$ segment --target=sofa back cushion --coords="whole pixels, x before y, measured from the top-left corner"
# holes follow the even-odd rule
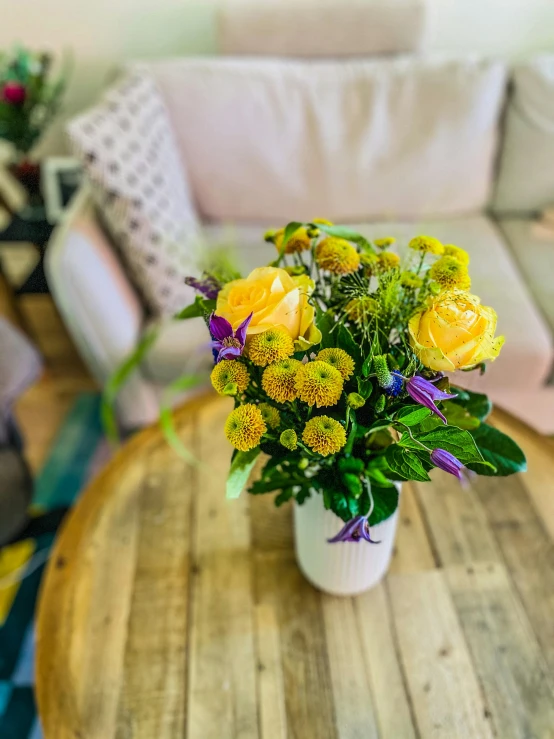
[[[324,62],[251,59],[186,59],[153,63],[151,67],[165,98],[200,213],[211,220],[280,221],[287,218],[306,219],[322,214],[340,221],[456,214],[480,210],[488,200],[497,135],[497,125],[505,84],[505,70],[501,63],[468,59],[463,61],[402,57],[396,59]]]
[[[195,271],[194,248],[198,238],[197,218],[190,196],[186,177],[163,100],[151,75],[144,70],[136,69],[119,84],[107,92],[103,101],[93,109],[70,122],[68,129],[75,151],[82,161],[92,186],[91,190],[102,219],[119,249],[132,278],[152,313],[156,315],[172,315],[193,299],[194,292],[184,284],[184,277]]]
[[[521,213],[540,210],[554,203],[554,55],[543,55],[517,67],[514,72],[512,93],[506,111],[505,130],[499,164],[499,173],[493,206],[496,211],[502,212]]]

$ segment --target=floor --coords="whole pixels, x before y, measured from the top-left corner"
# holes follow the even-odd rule
[[[0,279],[0,315],[7,317],[17,325],[24,323],[24,327],[44,356],[45,368],[42,378],[21,397],[16,407],[16,414],[25,438],[28,461],[35,472],[40,468],[47,456],[49,449],[64,418],[79,393],[97,389],[97,385],[85,368],[68,335],[50,296],[46,295],[26,295],[18,298],[19,316],[14,314],[8,298],[7,287]]]

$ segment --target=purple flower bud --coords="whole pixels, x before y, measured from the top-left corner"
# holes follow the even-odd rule
[[[420,376],[415,376],[408,379],[405,384],[406,390],[412,399],[416,402],[426,407],[434,413],[446,424],[448,420],[437,407],[435,403],[439,401],[455,398],[457,394],[449,394],[442,391],[435,387],[433,383]]]
[[[453,455],[449,451],[438,448],[432,451],[430,455],[431,462],[437,467],[457,477],[461,481],[467,481],[466,473],[468,472],[465,466]]]
[[[346,542],[358,542],[362,539],[370,543],[375,544],[381,543],[370,539],[370,533],[369,524],[366,516],[361,515],[352,519],[333,537],[327,540],[329,543]]]
[[[194,277],[185,277],[185,283],[205,296],[209,300],[216,300],[220,291],[222,286],[213,276],[204,273],[201,279],[198,279]]]

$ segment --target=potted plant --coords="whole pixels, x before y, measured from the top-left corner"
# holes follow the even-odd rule
[[[13,52],[3,54],[0,58],[0,137],[12,144],[15,154],[15,159],[10,167],[11,172],[27,191],[31,200],[39,195],[40,177],[40,167],[30,157],[31,152],[60,109],[61,101],[67,82],[67,64],[60,75],[53,76],[51,55],[44,52],[34,52],[18,46]]]
[[[234,406],[225,423],[225,433],[234,450],[227,485],[228,498],[240,495],[259,456],[266,455],[260,475],[248,488],[252,495],[276,492],[275,505],[293,501],[297,562],[308,579],[321,590],[351,596],[376,584],[388,570],[394,541],[402,481],[428,481],[431,470],[438,467],[464,481],[471,475],[508,475],[525,469],[525,458],[519,447],[507,436],[485,422],[492,408],[487,397],[455,386],[449,373],[481,371],[499,355],[504,339],[495,336],[497,315],[470,292],[469,257],[465,250],[422,234],[411,239],[402,259],[394,249],[394,238],[368,240],[354,231],[320,219],[308,223],[294,222],[265,236],[278,249],[275,261],[242,277],[226,270],[208,270],[201,279],[186,279],[200,294],[178,317],[204,316],[211,335],[214,363],[210,381],[219,394],[233,398]],[[150,334],[109,387],[109,399],[137,364],[153,339]],[[169,440],[179,447],[166,407],[161,416]],[[174,388],[187,387],[179,379]]]

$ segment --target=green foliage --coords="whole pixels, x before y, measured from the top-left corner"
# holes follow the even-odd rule
[[[480,450],[483,457],[492,467],[481,464],[468,464],[469,468],[482,475],[506,476],[519,472],[524,472],[527,467],[525,455],[518,445],[509,437],[497,429],[485,423],[481,423],[479,427],[471,432],[474,439]]]
[[[229,473],[226,486],[226,498],[231,499],[238,498],[246,485],[250,474],[257,459],[260,453],[260,448],[257,447],[247,452],[238,451],[234,454]]]
[[[369,518],[369,523],[371,527],[387,519],[395,512],[398,507],[398,501],[399,495],[396,486],[380,487],[376,484],[372,483],[372,495],[374,502],[374,508]]]
[[[430,479],[417,452],[404,448],[399,444],[392,444],[386,449],[385,458],[391,473],[389,478],[399,480],[413,480],[425,482]]]
[[[200,296],[196,296],[194,302],[185,308],[173,317],[177,320],[184,320],[197,317],[207,317],[216,309],[216,301],[206,299]]]
[[[414,433],[412,438],[406,432],[402,436],[398,446],[419,451],[421,451],[423,445],[432,449],[439,448],[449,452],[455,456],[465,465],[476,462],[484,462],[483,457],[480,452],[473,437],[469,432],[455,427],[445,426],[441,426],[431,431],[420,433]]]
[[[360,234],[347,227],[334,225],[330,226],[325,224],[311,224],[313,227],[318,229],[328,235],[347,240],[359,246],[364,251],[374,253],[375,251],[370,242]]]
[[[419,405],[408,405],[399,410],[396,415],[396,419],[406,426],[410,427],[418,425],[426,418],[431,415],[431,411],[427,408]]]
[[[481,421],[486,421],[492,410],[492,403],[486,395],[465,390],[452,386],[452,392],[457,393],[458,397],[451,402],[461,406],[467,410],[467,412]]]

